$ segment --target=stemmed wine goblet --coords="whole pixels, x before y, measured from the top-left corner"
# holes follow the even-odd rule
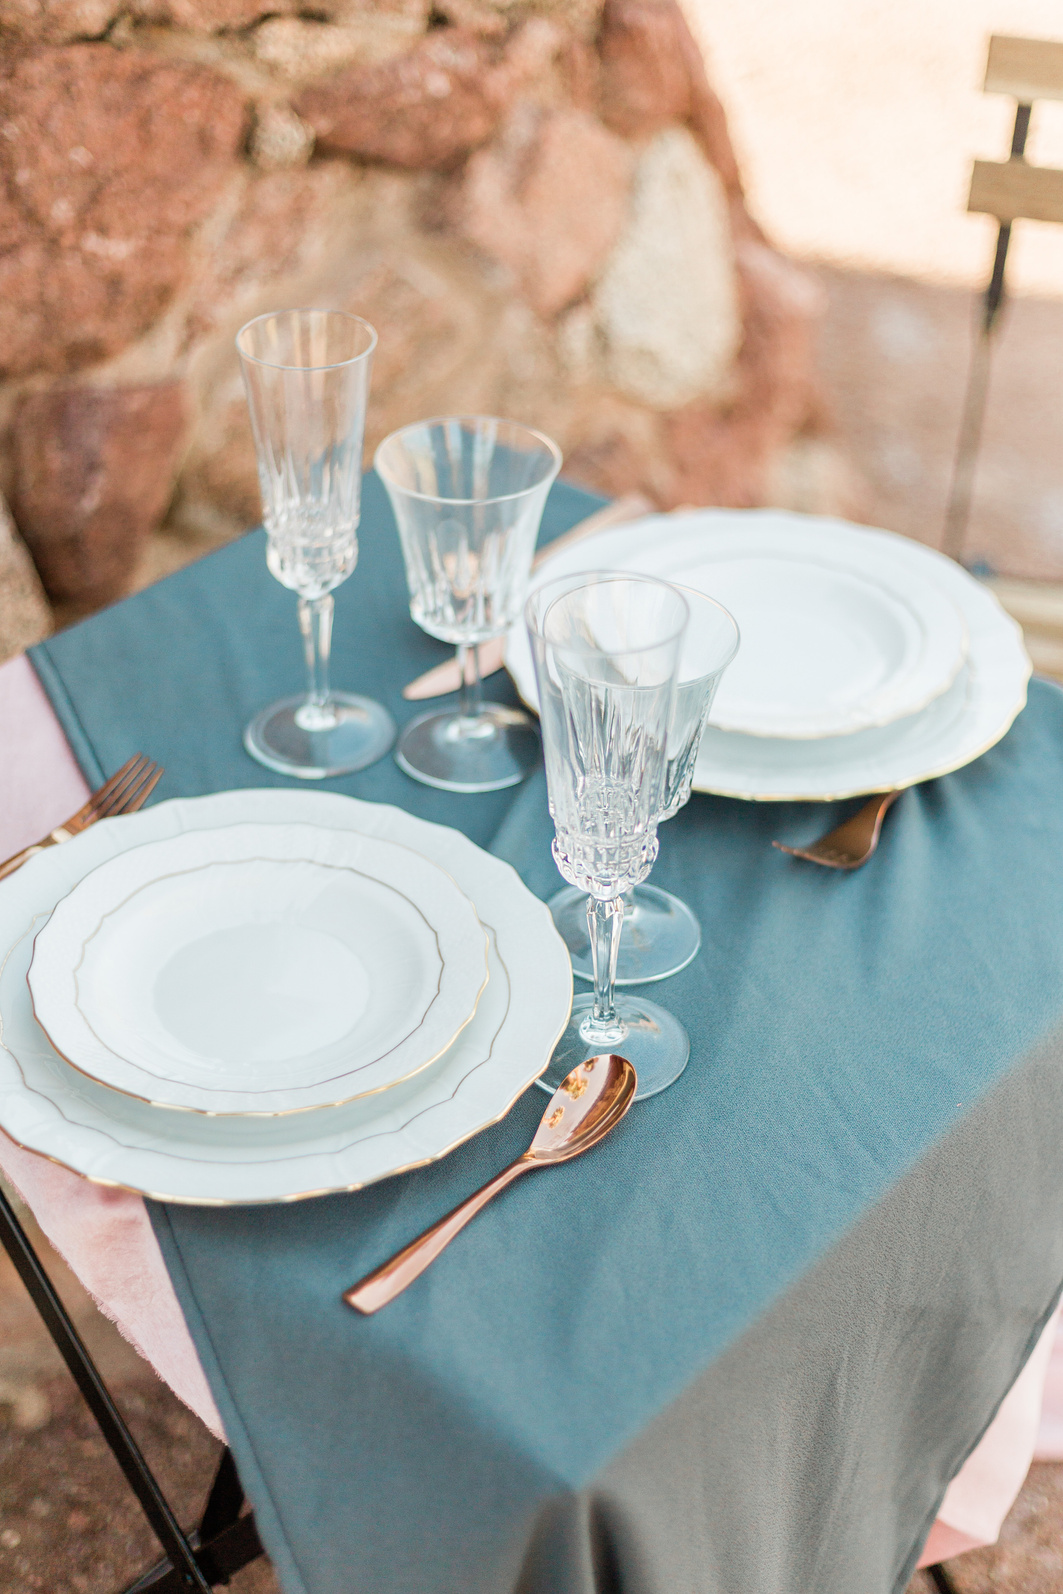
[[[681,652],[674,709],[668,735],[668,762],[665,786],[665,806],[658,821],[670,820],[689,801],[701,737],[722,675],[739,650],[739,630],[732,616],[724,607],[700,591],[677,585],[687,602],[691,617]],[[617,962],[617,986],[655,982],[677,973],[694,959],[701,944],[701,929],[695,914],[678,896],[649,883],[641,883],[625,893],[623,926]],[[570,951],[574,974],[585,979],[593,979],[592,949],[588,935],[585,894],[568,885],[553,896],[548,904],[557,928]]]
[[[553,1090],[574,1066],[597,1053],[619,1051],[633,1063],[639,1078],[638,1098],[650,1097],[673,1082],[686,1066],[690,1046],[685,1030],[669,1012],[637,995],[615,996],[615,968],[623,919],[623,894],[647,878],[657,853],[657,822],[665,806],[669,728],[672,722],[678,665],[690,611],[681,592],[663,581],[622,573],[602,572],[555,579],[531,594],[524,610],[535,665],[550,812],[555,826],[553,856],[563,877],[584,895],[594,974],[593,993],[575,998],[570,1021],[539,1084]]]
[[[330,690],[329,671],[335,588],[351,574],[357,561],[364,429],[375,330],[361,318],[338,311],[299,309],[262,315],[244,325],[236,337],[253,430],[267,541],[267,566],[278,581],[298,594],[298,616],[307,664],[307,695],[286,698],[260,711],[245,729],[244,744],[251,756],[272,770],[309,780],[361,770],[384,755],[394,741],[395,724],[382,705],[366,697]]]
[[[460,792],[487,792],[519,783],[539,761],[539,737],[532,717],[520,710],[481,701],[478,644],[500,635],[519,619],[546,497],[562,461],[558,448],[547,437],[515,422],[481,415],[425,420],[392,433],[378,447],[374,462],[392,503],[402,546],[413,620],[430,635],[456,645],[462,685],[457,711],[429,712],[410,721],[400,738],[395,758],[404,771],[424,784]]]

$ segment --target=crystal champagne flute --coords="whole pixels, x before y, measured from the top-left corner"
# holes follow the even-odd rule
[[[664,807],[659,821],[671,819],[690,799],[695,765],[703,731],[722,675],[737,653],[740,641],[738,627],[730,613],[712,598],[694,589],[676,586],[686,600],[691,616],[680,658],[674,709],[668,735],[668,759]],[[621,986],[658,981],[677,973],[694,959],[701,945],[701,930],[697,918],[684,900],[651,883],[641,883],[625,894],[623,928],[617,962],[616,983]],[[592,949],[588,935],[585,894],[568,885],[551,898],[549,905],[556,927],[568,946],[576,976],[593,979]]]
[[[425,784],[460,792],[484,792],[518,784],[539,762],[539,736],[532,717],[524,711],[481,701],[478,644],[503,634],[519,619],[546,497],[562,461],[559,449],[547,437],[518,423],[492,417],[463,416],[423,421],[392,434],[378,448],[374,463],[392,502],[402,547],[413,619],[426,633],[457,646],[462,686],[457,709],[424,713],[405,726],[395,756],[403,771]]]
[[[362,319],[339,311],[301,309],[265,314],[245,324],[236,339],[251,417],[267,538],[267,566],[279,582],[296,592],[308,677],[307,694],[283,699],[260,711],[245,729],[244,744],[251,756],[273,771],[316,780],[361,769],[385,755],[395,738],[395,724],[385,709],[374,700],[329,688],[329,671],[335,588],[351,574],[357,563],[363,441],[371,361],[377,333]]]
[[[689,612],[682,593],[665,582],[624,573],[602,572],[556,579],[531,594],[524,611],[535,665],[550,810],[555,829],[553,856],[563,877],[584,895],[594,974],[594,993],[575,998],[569,1024],[539,1084],[553,1090],[576,1064],[600,1052],[619,1051],[633,1063],[639,1076],[639,1099],[668,1087],[686,1067],[690,1045],[685,1030],[668,1011],[638,996],[614,994],[615,969],[623,918],[623,894],[647,877],[657,854],[657,822],[665,806],[669,731],[674,709],[677,669]]]

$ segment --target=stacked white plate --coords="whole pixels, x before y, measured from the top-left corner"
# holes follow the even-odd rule
[[[539,579],[601,569],[625,570],[658,577],[705,592],[731,610],[742,634],[739,653],[722,681],[701,743],[694,789],[758,801],[827,800],[907,787],[968,764],[1000,740],[1024,705],[1031,666],[1018,628],[990,592],[953,561],[910,539],[840,521],[774,511],[701,510],[646,518],[581,539],[541,566]],[[526,703],[537,706],[534,673],[526,635],[515,627],[507,642],[506,663]]]
[[[213,1204],[277,1201],[352,1188],[435,1159],[504,1115],[545,1066],[568,1017],[572,990],[569,958],[546,910],[510,868],[457,833],[388,807],[311,791],[244,791],[162,804],[137,815],[99,823],[70,842],[40,854],[4,883],[0,906],[0,1124],[15,1140],[89,1178],[173,1201]]]

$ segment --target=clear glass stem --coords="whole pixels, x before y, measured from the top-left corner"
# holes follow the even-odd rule
[[[461,679],[458,716],[463,720],[475,720],[480,716],[482,709],[482,689],[478,645],[459,644],[457,648],[457,658]]]
[[[614,1030],[618,1022],[614,999],[614,989],[617,961],[624,916],[624,901],[621,896],[604,902],[589,896],[587,906],[588,928],[592,955],[594,983],[593,1027]]]
[[[333,717],[327,707],[329,695],[329,667],[334,607],[334,601],[331,593],[315,599],[300,596],[298,602],[298,619],[304,645],[308,685],[306,703],[297,711],[296,718],[301,727],[309,730],[332,727]]]

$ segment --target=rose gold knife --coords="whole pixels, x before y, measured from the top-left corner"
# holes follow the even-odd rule
[[[556,553],[597,532],[638,518],[654,512],[654,505],[643,494],[631,493],[617,499],[584,519],[536,553],[531,567],[533,572]],[[457,691],[461,683],[457,659],[452,657],[409,683],[403,690],[403,697],[408,700],[422,700]],[[503,667],[506,637],[491,638],[479,647],[480,678],[487,677]]]

